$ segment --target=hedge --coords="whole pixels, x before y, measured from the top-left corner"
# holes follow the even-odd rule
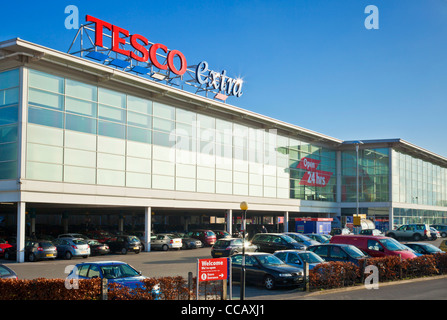
[[[330,262],[318,265],[309,272],[308,284],[309,290],[316,290],[336,288],[363,284],[368,274],[364,273],[366,266],[372,265],[378,268],[379,283],[384,282],[430,276],[447,274],[447,254],[436,254],[434,255],[426,255],[411,259],[402,260],[397,256],[392,256],[381,258],[369,258],[358,266],[349,262]],[[66,289],[66,279],[51,279],[39,278],[31,280],[0,279],[0,300],[101,300],[101,279],[78,280],[78,289]],[[157,299],[164,300],[195,300],[195,284],[196,278],[193,278],[189,290],[187,280],[180,276],[174,277],[148,278],[144,280],[142,285],[139,289],[133,290],[114,284],[109,284],[107,299],[112,300],[154,300],[152,292],[155,285],[159,285],[161,293]],[[200,296],[206,299],[221,299],[222,281],[206,282],[200,286]]]

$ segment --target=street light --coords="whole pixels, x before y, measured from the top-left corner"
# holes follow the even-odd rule
[[[354,144],[355,144],[356,152],[356,213],[358,217],[359,215],[359,145],[364,143],[361,141],[355,141]]]
[[[240,300],[244,300],[245,298],[245,277],[246,273],[245,258],[245,246],[246,226],[246,213],[248,209],[248,203],[244,201],[240,203],[240,208],[243,212],[243,218],[242,222],[243,232],[243,239],[242,254],[241,275],[240,299]]]

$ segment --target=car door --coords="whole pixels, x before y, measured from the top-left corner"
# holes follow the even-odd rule
[[[299,255],[295,252],[289,252],[287,257],[286,259],[286,263],[293,266],[301,268],[303,268],[303,263]]]
[[[337,246],[331,246],[330,250],[329,251],[329,260],[332,261],[347,261],[349,260],[349,256],[344,251],[341,247]]]
[[[364,250],[372,257],[380,257],[384,256],[384,249],[382,245],[381,245],[379,241],[371,239],[368,239],[367,242],[367,250]]]

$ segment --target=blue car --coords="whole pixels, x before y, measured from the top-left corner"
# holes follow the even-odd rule
[[[73,279],[77,274],[78,279],[106,278],[109,283],[116,283],[128,288],[133,289],[142,285],[143,281],[146,277],[127,263],[119,261],[99,261],[95,262],[89,262],[78,264],[72,270],[68,277]],[[152,289],[153,295],[158,298],[160,291],[158,285]],[[72,274],[76,271],[76,275]]]
[[[305,261],[308,265],[310,270],[319,264],[325,263],[325,260],[313,252],[312,251],[296,250],[283,250],[279,251],[275,251],[274,255],[289,265],[301,268],[305,267],[303,266]]]

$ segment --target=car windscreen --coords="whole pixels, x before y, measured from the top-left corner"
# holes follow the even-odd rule
[[[304,253],[299,253],[300,258],[306,262],[309,263],[320,263],[325,261],[321,258],[321,257],[316,254],[312,252],[302,252]]]
[[[439,253],[443,252],[443,251],[431,244],[424,244],[420,245],[423,246],[426,251],[430,253],[434,253],[441,252]]]
[[[216,248],[225,248],[231,245],[231,241],[225,240],[218,240],[214,245],[213,247]]]
[[[130,236],[130,238],[129,236],[127,240],[129,240],[127,241],[133,243],[140,242],[138,238],[134,236]]]
[[[281,235],[281,238],[285,240],[288,243],[296,243],[297,241],[289,236],[287,235]]]
[[[129,266],[125,264],[120,264],[122,265],[107,265],[101,266],[101,270],[104,277],[108,279],[122,278],[129,277],[139,276],[140,275],[136,270]]]
[[[386,239],[381,239],[379,240],[382,245],[387,249],[391,251],[398,251],[407,250],[406,248],[402,246],[399,242],[394,239],[390,238],[384,238]]]
[[[256,257],[259,262],[263,265],[284,265],[285,263],[274,255],[257,255]]]
[[[365,254],[359,249],[354,246],[349,245],[344,248],[345,250],[351,257],[356,258],[360,258],[365,257]]]

